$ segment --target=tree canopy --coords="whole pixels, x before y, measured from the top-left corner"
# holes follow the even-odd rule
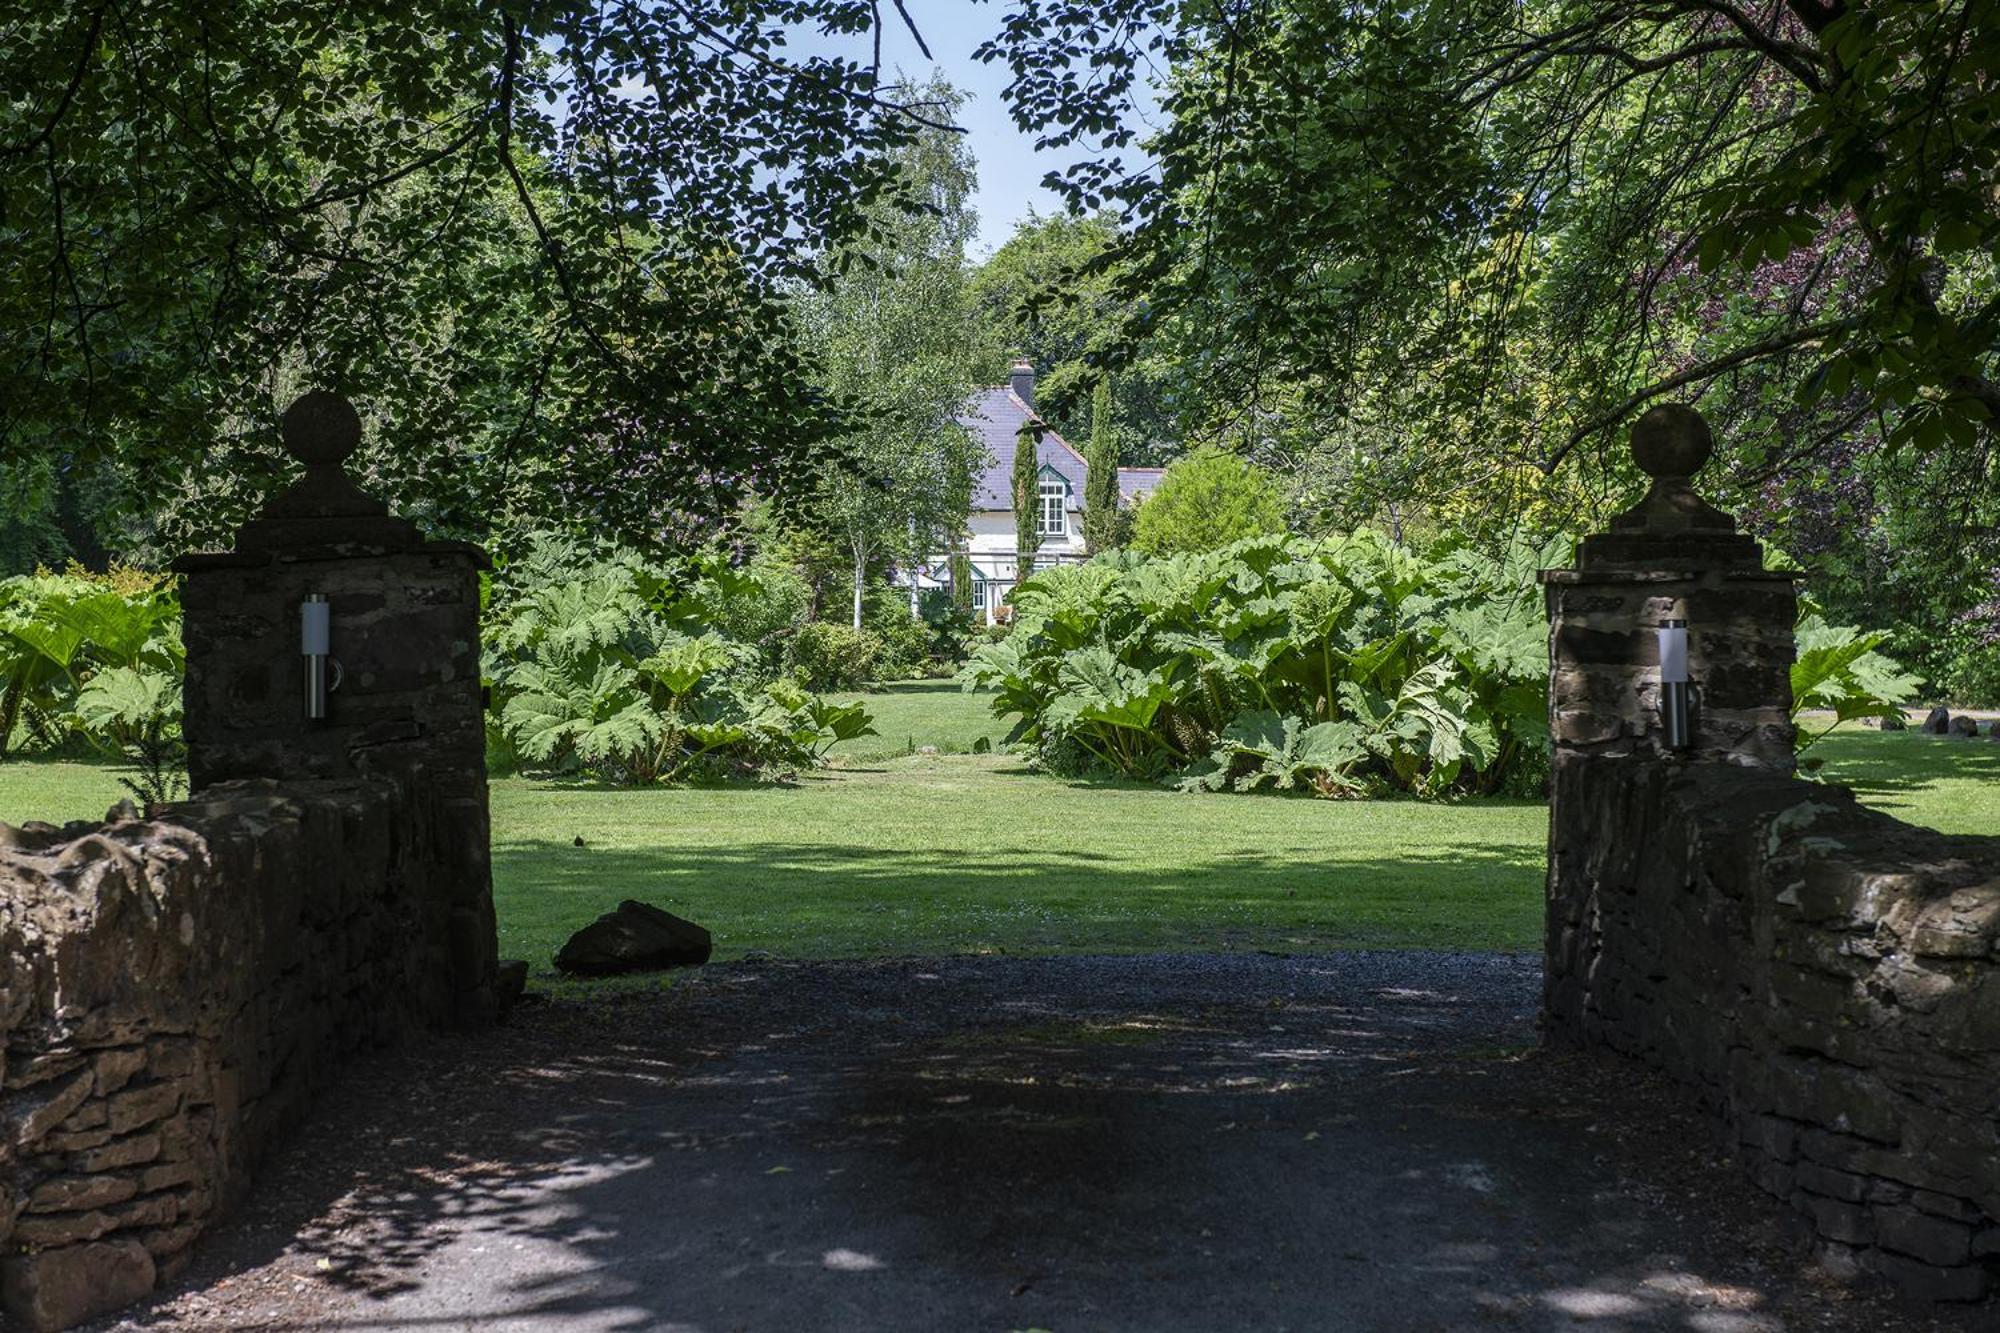
[[[888,155],[895,174],[864,239],[827,251],[812,286],[801,284],[796,299],[803,338],[819,383],[830,398],[852,404],[851,430],[837,440],[848,466],[826,469],[796,521],[829,538],[848,555],[852,579],[852,626],[861,629],[864,585],[872,565],[886,558],[909,568],[955,545],[967,526],[974,471],[984,462],[983,449],[956,419],[972,389],[977,339],[970,297],[966,248],[977,222],[969,201],[975,184],[975,167],[960,137],[942,128],[927,127]],[[900,98],[955,112],[963,98],[946,81],[894,89]]]
[[[1110,213],[1030,215],[978,269],[972,288],[982,329],[996,365],[1015,355],[1030,359],[1037,369],[1037,408],[1064,438],[1080,441],[1090,429],[1092,387],[1106,378],[1106,350],[1116,345],[1131,317],[1134,297],[1118,293],[1116,279],[1105,267],[1118,245],[1117,221]],[[1181,435],[1177,400],[1184,396],[1178,346],[1154,336],[1128,358],[1113,387],[1122,453],[1133,462],[1161,462],[1175,450]]]
[[[983,54],[1010,62],[1015,115],[1051,142],[1089,151],[1055,182],[1081,208],[1117,204],[1133,230],[1122,242],[1128,282],[1147,286],[1138,326],[1196,302],[1253,365],[1355,379],[1391,356],[1403,364],[1522,333],[1547,338],[1564,398],[1533,423],[1539,462],[1553,464],[1651,398],[1782,365],[1802,406],[1830,399],[1894,411],[1897,436],[1928,445],[1967,440],[2000,412],[1993,371],[2000,302],[1991,279],[2000,215],[1990,188],[2000,149],[1990,81],[2000,73],[2000,15],[1982,3],[1680,0],[1634,5],[1602,0],[1480,0],[1406,4],[1183,0],[1021,0]],[[1144,145],[1148,163],[1129,161],[1134,134],[1117,105],[1158,56],[1171,62],[1163,128]],[[1751,287],[1731,320],[1696,320],[1694,345],[1676,344],[1670,307]]]
[[[1624,456],[1622,427],[1654,399],[1695,401],[1714,422],[1723,454],[1705,485],[1815,570],[1837,601],[1891,597],[1894,617],[1933,627],[1994,596],[2000,551],[1996,432],[2000,372],[1999,9],[1977,0],[1424,0],[1394,4],[1340,0],[1020,0],[982,54],[1009,66],[1015,118],[1072,158],[1053,182],[1079,210],[1115,212],[1118,239],[1100,262],[1127,312],[1123,334],[1102,349],[1108,365],[1165,335],[1180,343],[1202,397],[1187,410],[1192,433],[1244,450],[1288,474],[1297,512],[1331,529],[1384,518],[1492,534],[1516,527],[1583,530],[1629,500],[1639,480]],[[1142,141],[1129,104],[1160,70],[1158,127]]]
[[[889,96],[871,36],[881,8],[870,0],[748,0],[721,7],[423,0],[385,8],[330,1],[25,0],[0,32],[0,226],[11,260],[0,276],[0,457],[15,478],[110,464],[149,507],[168,497],[160,543],[169,549],[219,536],[276,480],[276,414],[303,387],[326,386],[353,396],[369,415],[371,480],[443,527],[482,532],[497,521],[592,521],[652,544],[735,506],[746,482],[787,493],[829,453],[837,415],[802,370],[780,293],[830,246],[869,230],[893,175],[889,157],[937,111]],[[817,34],[831,54],[793,52],[793,37]]]

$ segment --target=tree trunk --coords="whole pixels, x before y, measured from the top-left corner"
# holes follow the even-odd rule
[[[19,675],[9,682],[4,694],[4,699],[0,701],[0,761],[6,757],[12,732],[18,719],[22,700],[25,690],[25,680]]]
[[[859,632],[862,628],[863,596],[865,574],[865,560],[857,554],[854,565],[852,606],[852,628]]]

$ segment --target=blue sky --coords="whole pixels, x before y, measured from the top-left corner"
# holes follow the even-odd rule
[[[981,224],[974,251],[982,256],[1003,244],[1032,209],[1044,215],[1061,211],[1061,201],[1039,184],[1044,176],[1067,161],[1062,153],[1036,153],[1032,136],[1015,129],[1001,96],[1010,76],[1004,63],[982,64],[972,57],[977,45],[999,29],[1006,8],[1001,2],[975,3],[971,0],[910,0],[908,6],[935,58],[935,65],[925,60],[907,30],[888,4],[884,4],[883,66],[924,79],[934,68],[943,72],[955,86],[973,95],[960,116],[978,167],[978,190],[974,200]],[[801,52],[812,50],[816,44],[808,40],[795,44]],[[842,54],[856,55],[857,47],[845,46]]]

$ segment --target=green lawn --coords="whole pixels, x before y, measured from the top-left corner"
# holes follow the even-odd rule
[[[990,711],[991,692],[970,694],[951,681],[922,681],[887,685],[864,695],[841,696],[840,703],[863,699],[873,716],[876,734],[837,744],[831,752],[838,762],[847,763],[909,755],[927,745],[947,754],[968,754],[982,737],[997,749],[1010,731],[1010,722],[993,717]]]
[[[791,786],[626,791],[507,778],[494,784],[495,871],[503,950],[542,969],[565,935],[627,895],[651,900],[710,926],[724,959],[755,950],[799,956],[956,952],[1270,948],[1289,951],[1349,946],[1538,949],[1545,810],[1530,802],[1329,802],[1271,797],[1183,796],[1139,783],[1069,782],[1030,773],[1007,755],[903,756],[912,743],[962,751],[988,728],[983,700],[931,685],[870,696],[883,718],[897,718],[896,758],[870,760],[865,749]],[[2000,744],[1854,730],[1822,743],[1827,775],[1897,816],[1957,833],[2000,828]],[[84,764],[13,762],[0,767],[0,820],[97,818],[120,794],[113,771]]]
[[[1852,787],[1863,804],[1888,812],[1902,820],[1956,834],[1993,834],[2000,831],[2000,741],[1929,736],[1914,729],[1899,733],[1844,728],[1807,752],[1826,760],[1820,774],[1825,780]]]
[[[543,961],[572,929],[628,894],[642,897],[710,926],[724,957],[755,949],[805,956],[940,952],[1435,946],[1474,949],[1538,948],[1544,810],[1535,804],[1332,803],[1300,799],[1199,799],[1140,784],[1069,783],[1028,773],[1008,755],[904,758],[816,775],[791,788],[605,791],[509,780],[494,789],[495,854],[505,951]]]

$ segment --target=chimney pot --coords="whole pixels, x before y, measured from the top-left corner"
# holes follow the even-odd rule
[[[1035,381],[1036,375],[1033,362],[1025,358],[1015,359],[1011,368],[1009,380],[1011,392],[1032,410],[1035,406]]]

